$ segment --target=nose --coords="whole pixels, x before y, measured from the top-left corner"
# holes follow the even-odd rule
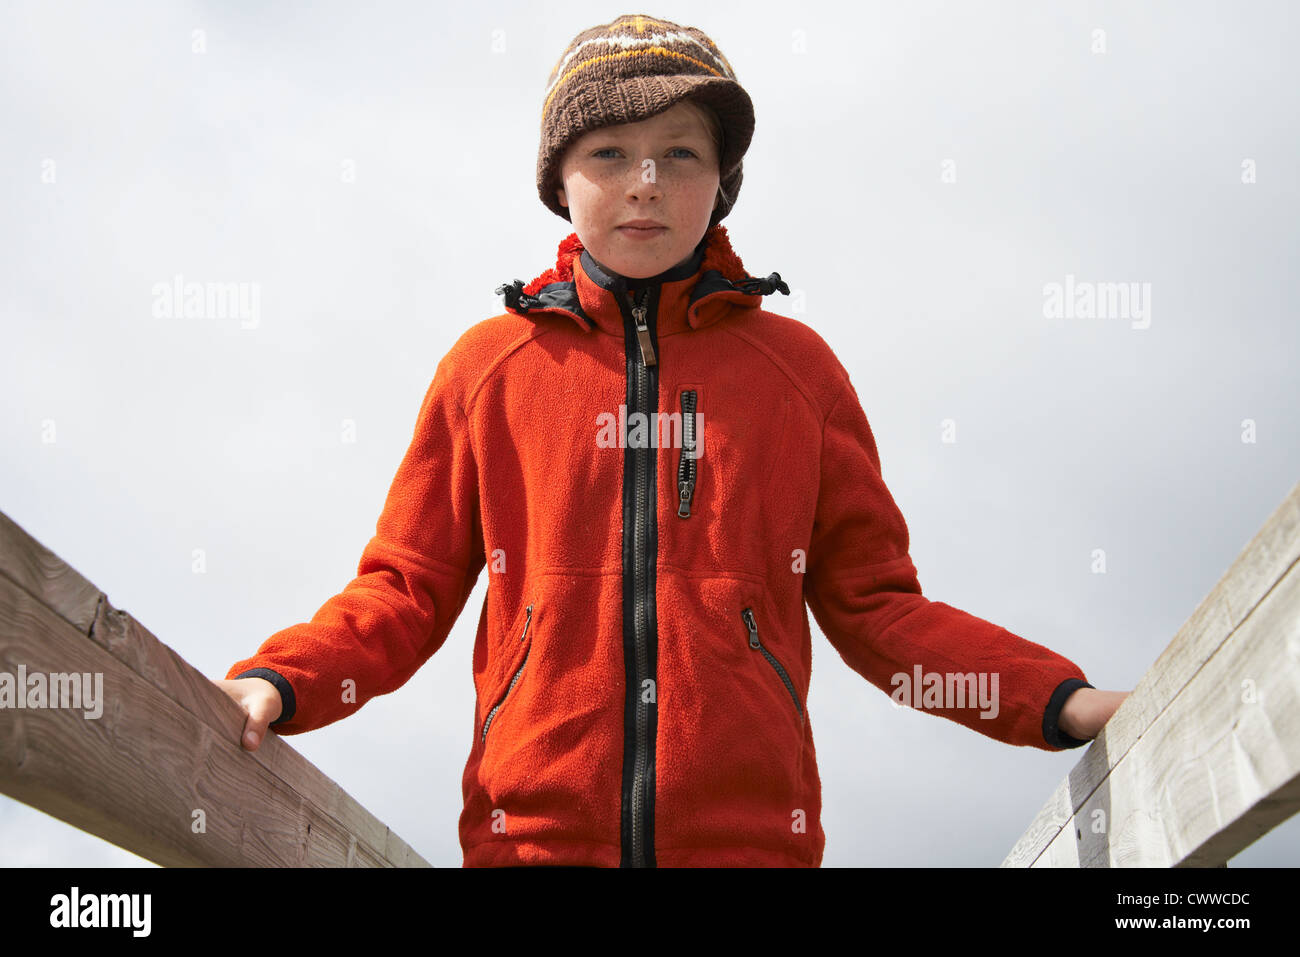
[[[629,182],[627,188],[627,198],[632,201],[647,201],[660,199],[662,191],[658,183],[657,171],[653,160],[647,160],[637,165],[630,171]]]

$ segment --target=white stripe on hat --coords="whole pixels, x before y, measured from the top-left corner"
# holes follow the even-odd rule
[[[547,88],[543,97],[543,102],[547,100],[556,86],[567,72],[567,66],[584,48],[594,45],[609,47],[619,47],[625,50],[638,47],[661,46],[667,43],[684,42],[692,45],[711,61],[725,77],[734,80],[734,75],[724,60],[719,57],[713,50],[688,33],[673,31],[666,31],[662,33],[651,33],[647,35],[613,34],[591,38],[580,44],[567,54],[555,70],[555,78]]]

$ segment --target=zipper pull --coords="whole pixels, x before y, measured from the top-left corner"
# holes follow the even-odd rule
[[[755,649],[760,647],[755,620],[751,609],[747,608],[742,611],[742,616],[749,630],[749,643],[750,647]]]
[[[531,616],[533,608],[533,604],[526,607],[526,621],[520,639],[522,643],[527,633],[527,631],[531,622]]]
[[[680,500],[678,513],[679,517],[685,518],[690,516],[690,503],[695,483],[693,479],[679,480],[679,496]]]
[[[648,367],[656,365],[656,357],[646,321],[647,305],[644,300],[648,299],[649,292],[648,287],[643,296],[643,303],[638,306],[634,306],[632,310],[636,325],[637,333],[643,364]]]

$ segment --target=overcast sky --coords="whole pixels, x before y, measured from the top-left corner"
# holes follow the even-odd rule
[[[1130,690],[1300,477],[1297,407],[1300,118],[1299,18],[1294,3],[666,3],[648,11],[596,3],[40,3],[5,3],[0,14],[0,443],[0,508],[209,677],[219,678],[275,631],[308,618],[355,575],[437,363],[466,328],[501,311],[496,285],[544,271],[571,227],[541,205],[533,183],[542,91],[550,68],[576,32],[626,13],[647,13],[704,29],[720,46],[755,103],[757,125],[736,210],[725,220],[735,249],[752,275],[779,271],[797,295],[765,303],[816,328],[848,368],[877,438],[884,476],[908,522],[923,591],[1070,657],[1098,688]],[[824,790],[825,865],[997,865],[1083,752],[1014,748],[935,716],[899,709],[845,664],[813,623],[812,717]],[[475,704],[470,659],[488,576],[484,573],[443,649],[404,686],[346,720],[287,740],[436,866],[460,866],[461,779]],[[98,866],[148,862],[0,796],[0,864]],[[187,281],[257,284],[259,320],[155,318],[153,287],[180,275]],[[1053,315],[1045,286],[1133,282],[1130,315]],[[1232,866],[1300,863],[1300,815],[1234,858]],[[1106,575],[1091,572],[1095,548],[1106,550]],[[192,572],[193,549],[206,551],[206,574]],[[356,442],[340,441],[342,420],[355,422]]]

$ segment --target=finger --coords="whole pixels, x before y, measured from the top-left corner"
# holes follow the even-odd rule
[[[264,695],[259,694],[251,697],[247,705],[248,713],[243,732],[242,744],[248,750],[257,750],[265,736],[269,725],[276,715],[271,712],[276,709],[276,703]]]

